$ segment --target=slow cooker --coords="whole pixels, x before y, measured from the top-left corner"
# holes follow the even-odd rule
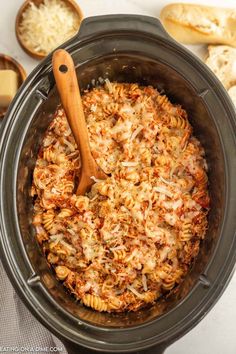
[[[70,353],[161,353],[172,343],[192,328],[203,318],[216,302],[228,283],[233,271],[236,259],[236,133],[236,119],[235,110],[229,97],[221,84],[210,70],[198,59],[186,49],[169,37],[158,20],[150,17],[133,15],[111,15],[87,18],[83,21],[79,32],[74,38],[61,46],[70,52],[75,62],[81,89],[87,89],[100,84],[101,78],[107,78],[111,81],[126,82],[137,82],[143,85],[152,85],[168,95],[171,101],[181,104],[187,111],[195,134],[201,142],[205,150],[209,169],[209,187],[211,199],[211,205],[207,235],[202,243],[198,257],[187,277],[176,292],[147,309],[136,312],[113,314],[96,312],[77,303],[57,280],[48,266],[36,241],[32,222],[33,203],[30,193],[33,169],[42,138],[51,120],[59,101],[52,70],[51,55],[41,62],[24,83],[12,103],[1,128],[0,147],[0,161],[1,165],[0,180],[0,229],[1,237],[0,246],[1,258],[7,273],[17,292],[26,305],[41,323],[62,340]]]

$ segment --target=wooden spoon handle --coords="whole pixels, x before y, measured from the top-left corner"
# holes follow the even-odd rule
[[[54,51],[52,61],[53,67],[53,71],[57,87],[60,95],[61,101],[63,106],[71,129],[77,144],[80,151],[82,164],[85,165],[89,164],[90,156],[93,160],[90,149],[87,129],[79,87],[74,64],[73,60],[70,54],[66,51],[62,49]],[[83,166],[84,169],[88,166]]]

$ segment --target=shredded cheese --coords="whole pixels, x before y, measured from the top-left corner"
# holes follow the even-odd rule
[[[138,166],[139,163],[135,161],[122,161],[121,164],[122,166],[127,167],[133,167]]]
[[[143,129],[144,127],[143,126],[139,126],[132,134],[130,140],[131,141],[133,141]]]
[[[152,189],[155,191],[161,193],[171,198],[173,197],[173,195],[168,189],[163,186],[157,186]]]
[[[142,299],[143,297],[143,295],[137,291],[134,287],[130,285],[131,286],[127,286],[127,290],[128,289],[136,295],[137,297]]]
[[[107,88],[110,94],[114,93],[113,92],[112,86],[110,80],[107,78],[104,80]]]
[[[188,145],[184,153],[175,148],[181,144],[186,132],[191,132],[186,113],[179,105],[174,106],[150,86],[142,87],[136,84],[112,83],[108,81],[103,87],[97,87],[84,93],[82,98],[85,116],[87,120],[90,145],[96,162],[109,176],[103,181],[91,175],[91,181],[95,182],[85,196],[76,196],[74,192],[80,176],[81,162],[76,143],[68,125],[65,113],[59,106],[44,138],[51,144],[42,147],[36,163],[33,186],[36,197],[34,208],[35,212],[33,223],[37,228],[37,238],[47,252],[47,258],[55,270],[62,269],[68,278],[62,279],[61,273],[56,274],[60,280],[64,280],[64,284],[82,303],[98,311],[118,312],[125,311],[135,311],[153,302],[177,287],[187,273],[199,249],[199,241],[204,237],[207,227],[207,211],[209,200],[207,189],[207,176],[204,167],[204,151],[197,139],[188,135]],[[170,171],[174,165],[176,171],[170,180]],[[111,86],[113,93],[109,93],[107,85]],[[54,187],[60,194],[51,193]],[[62,218],[61,212],[68,217]],[[140,105],[137,112],[136,105]]]
[[[75,35],[79,28],[80,23],[80,19],[77,13],[73,12],[71,8],[66,5],[64,1],[60,0],[44,0],[44,2],[37,6],[31,1],[22,15],[22,20],[19,27],[20,37],[24,44],[30,49],[38,53],[47,54],[60,45]]]
[[[95,182],[98,183],[104,181],[102,179],[98,179],[94,176],[89,177]]]
[[[145,275],[146,274],[142,274],[142,282],[144,291],[147,291],[148,290],[147,283],[147,279]]]

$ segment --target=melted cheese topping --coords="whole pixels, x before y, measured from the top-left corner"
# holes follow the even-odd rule
[[[92,177],[95,182],[87,196],[78,196],[74,194],[80,171],[80,157],[63,110],[59,108],[45,136],[34,172],[34,181],[31,193],[36,196],[34,224],[36,228],[38,241],[43,245],[48,260],[55,268],[57,276],[73,294],[85,304],[99,311],[135,311],[146,304],[151,303],[175,287],[182,281],[198,252],[200,240],[204,237],[207,226],[207,214],[209,203],[207,188],[206,162],[204,158],[204,151],[199,142],[192,134],[192,129],[185,111],[178,105],[174,105],[164,96],[152,87],[141,87],[135,84],[120,84],[107,82],[104,87],[95,88],[83,95],[83,102],[88,128],[91,150],[96,161],[105,172],[111,175],[105,180],[98,180]]]

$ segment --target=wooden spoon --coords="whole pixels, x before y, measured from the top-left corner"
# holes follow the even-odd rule
[[[89,142],[87,127],[83,110],[82,102],[77,78],[74,64],[72,58],[68,52],[62,49],[59,49],[54,52],[52,60],[53,72],[63,107],[65,111],[69,125],[79,149],[81,158],[81,172],[80,179],[76,194],[81,195],[85,194],[91,187],[94,182],[94,180],[90,178],[93,176],[98,179],[106,179],[107,175],[102,171],[95,161],[91,153]]]

